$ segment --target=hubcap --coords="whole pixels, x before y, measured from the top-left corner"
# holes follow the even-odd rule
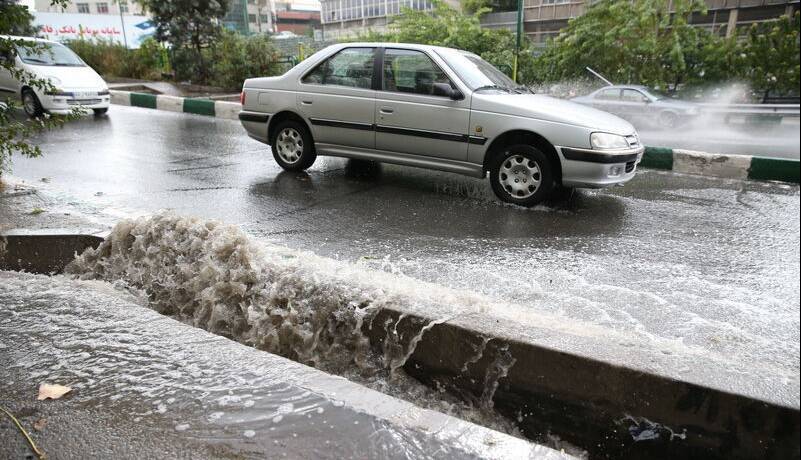
[[[32,96],[28,93],[26,93],[23,98],[23,103],[24,109],[27,114],[33,116],[36,112],[36,104]]]
[[[297,162],[300,158],[303,152],[303,140],[299,132],[292,128],[286,128],[281,131],[277,137],[276,147],[278,155],[286,162],[291,164]]]
[[[520,199],[525,199],[535,194],[540,185],[542,177],[540,167],[537,162],[521,155],[512,155],[503,162],[498,173],[498,178],[499,182],[507,193],[512,197]]]

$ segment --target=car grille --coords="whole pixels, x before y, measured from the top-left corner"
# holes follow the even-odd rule
[[[72,105],[90,105],[99,104],[102,100],[98,98],[99,99],[69,99],[67,100],[67,104]]]
[[[640,146],[640,142],[638,136],[636,135],[630,135],[625,137],[628,144],[630,148],[635,148]]]
[[[634,170],[636,161],[630,161],[632,162],[627,162],[625,165],[625,172],[628,173],[629,173]]]

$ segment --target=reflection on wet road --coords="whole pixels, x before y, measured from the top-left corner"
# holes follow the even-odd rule
[[[600,191],[579,190],[538,208],[527,210],[497,203],[486,182],[451,174],[321,157],[307,173],[283,173],[274,162],[267,147],[247,138],[237,122],[115,106],[107,119],[87,119],[69,128],[42,136],[39,142],[46,156],[38,160],[15,159],[14,174],[33,183],[46,176],[51,181],[40,186],[89,212],[120,215],[148,213],[163,208],[240,225],[252,235],[295,248],[459,289],[471,290],[501,301],[634,334],[640,340],[658,342],[664,353],[683,353],[689,348],[704,350],[748,371],[748,363],[761,362],[772,371],[753,378],[771,380],[770,391],[780,393],[789,404],[798,405],[799,343],[799,194],[798,186],[719,180],[643,170],[627,187]]]

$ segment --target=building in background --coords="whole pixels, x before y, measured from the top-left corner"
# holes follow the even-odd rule
[[[312,35],[314,31],[320,28],[320,11],[288,10],[280,10],[276,12],[275,25],[277,33],[290,32],[299,35]]]
[[[386,30],[387,25],[391,16],[399,14],[402,8],[407,7],[412,9],[428,11],[434,7],[430,0],[321,0],[321,21],[324,39],[330,39],[354,36],[369,30],[382,31]],[[459,0],[445,0],[446,4],[460,10]]]
[[[103,1],[91,0],[81,0],[69,2],[66,8],[51,5],[51,0],[34,0],[35,11],[39,12],[58,13],[100,14],[123,15],[144,15],[144,9],[140,4],[133,0],[107,0]]]
[[[792,14],[798,10],[799,0],[706,0],[709,13],[705,15],[695,14],[691,19],[691,23],[728,36],[734,33],[737,27],[747,26],[753,23],[777,18],[784,14]],[[524,0],[524,32],[536,45],[544,46],[547,40],[556,36],[562,28],[566,27],[569,19],[582,15],[586,9],[595,0]],[[489,13],[480,19],[483,27],[516,29],[516,11]]]
[[[316,0],[293,0],[277,2],[273,0],[230,0],[229,11],[223,21],[224,25],[230,29],[238,31],[243,34],[272,34],[284,31],[289,31],[300,34],[306,34],[311,30],[319,27],[319,21],[320,3]],[[293,12],[293,14],[288,14],[284,12]]]

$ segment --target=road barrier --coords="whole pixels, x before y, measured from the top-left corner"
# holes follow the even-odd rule
[[[647,168],[670,170],[683,173],[726,178],[780,181],[794,183],[800,183],[801,169],[799,160],[772,158],[758,156],[717,154],[659,147],[647,147],[640,166]],[[237,119],[242,106],[236,102],[214,101],[207,99],[199,99],[111,90],[111,102],[114,104],[204,115],[228,119]]]
[[[238,119],[238,114],[242,107],[238,102],[216,101],[206,99],[188,98],[173,96],[110,90],[112,104],[140,107],[176,112],[190,113],[228,119]]]
[[[718,154],[660,147],[646,147],[640,166],[647,168],[670,170],[681,173],[736,179],[766,180],[788,182],[797,184],[801,182],[801,162],[798,160],[747,155],[734,155]]]

